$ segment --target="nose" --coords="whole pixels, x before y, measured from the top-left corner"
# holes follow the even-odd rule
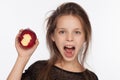
[[[70,42],[73,41],[73,37],[74,38],[72,34],[68,34],[66,37],[66,40]]]

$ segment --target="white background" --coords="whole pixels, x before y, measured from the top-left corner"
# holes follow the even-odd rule
[[[90,69],[94,71],[98,76],[100,80],[120,80],[120,53],[120,46],[119,48],[120,42],[120,35],[119,37],[120,31],[119,32],[120,23],[120,17],[119,0],[58,0],[42,0],[44,1],[38,0],[0,0],[0,80],[6,80],[6,79],[12,68],[14,64],[17,57],[17,53],[14,45],[15,37],[19,30],[19,29],[23,28],[30,28],[35,31],[40,42],[40,43],[37,49],[34,53],[26,66],[26,68],[36,61],[40,59],[48,59],[49,57],[49,53],[46,47],[45,30],[45,23],[44,25],[45,20],[49,14],[49,11],[52,10],[57,9],[55,8],[61,4],[61,3],[69,1],[73,1],[79,3],[86,11],[87,12],[91,22],[93,31],[93,37],[91,49],[87,62],[87,65],[88,63]]]

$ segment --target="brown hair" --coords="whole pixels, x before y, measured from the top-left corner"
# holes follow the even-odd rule
[[[57,47],[56,48],[56,44],[52,41],[51,37],[54,32],[54,31],[56,27],[57,21],[60,16],[66,15],[70,15],[78,17],[79,19],[82,23],[83,29],[85,34],[85,38],[86,44],[84,48],[84,52],[82,54],[82,58],[80,55],[80,60],[82,61],[80,61],[82,65],[84,64],[84,60],[85,60],[89,45],[91,37],[91,27],[90,22],[86,13],[84,9],[79,5],[73,2],[66,2],[68,3],[64,3],[61,5],[54,11],[53,12],[49,18],[48,17],[47,26],[47,32],[46,36],[48,48],[50,51],[50,58],[47,65],[41,72],[38,78],[40,78],[37,80],[50,80],[49,72],[50,72],[52,65],[56,64],[55,63],[58,59],[62,59],[62,56],[61,56],[59,51]]]

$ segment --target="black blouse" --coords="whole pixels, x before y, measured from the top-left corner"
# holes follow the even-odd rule
[[[50,72],[52,79],[53,80],[86,80],[86,78],[85,77],[89,78],[87,80],[98,80],[97,76],[96,75],[96,74],[91,71],[87,69],[85,71],[81,72],[72,72],[64,70],[56,66],[52,66],[51,73]],[[48,61],[38,61],[33,64],[26,70],[25,71],[22,75],[22,76],[21,80],[36,80],[37,77],[42,69],[46,66]]]

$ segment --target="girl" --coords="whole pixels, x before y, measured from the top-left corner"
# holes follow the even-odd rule
[[[84,63],[87,53],[91,38],[91,26],[87,15],[83,8],[79,5],[75,3],[71,2],[69,2],[61,5],[54,11],[48,19],[47,26],[47,35],[46,35],[48,47],[50,51],[50,58],[51,59],[47,60],[38,61],[33,64],[23,73],[24,68],[33,53],[37,47],[39,43],[37,39],[36,42],[36,43],[31,49],[27,50],[22,49],[19,45],[18,38],[19,34],[23,31],[21,29],[20,31],[16,38],[16,48],[18,53],[18,57],[14,66],[11,72],[8,77],[8,80],[98,80],[98,79],[95,73],[89,70],[84,67]]]

